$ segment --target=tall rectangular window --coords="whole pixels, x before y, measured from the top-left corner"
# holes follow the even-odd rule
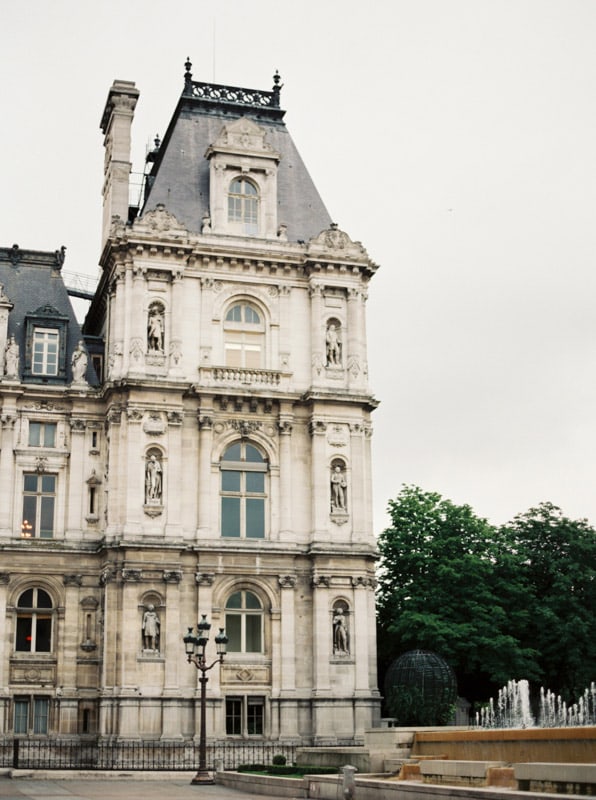
[[[263,697],[242,696],[238,697],[226,697],[226,734],[230,736],[262,736],[264,733],[264,713],[265,703]]]
[[[23,477],[23,501],[22,536],[26,538],[36,537],[43,538],[52,538],[54,533],[55,498],[56,494],[56,476],[42,473],[25,473]]]
[[[49,698],[45,697],[41,697],[27,698],[15,698],[14,703],[14,724],[13,726],[15,734],[47,734],[49,730],[49,713],[50,707]]]
[[[33,375],[45,375],[56,376],[58,372],[59,340],[59,333],[56,329],[51,329],[36,327],[33,332],[32,351],[32,362],[31,369]]]
[[[55,447],[57,425],[54,423],[30,422],[29,425],[29,438],[28,440],[29,446],[44,447],[52,448]]]

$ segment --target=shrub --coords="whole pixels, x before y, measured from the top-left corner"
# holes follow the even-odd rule
[[[286,758],[284,755],[280,754],[275,754],[277,755],[274,755],[272,760],[272,764],[275,765],[281,766],[286,765]]]

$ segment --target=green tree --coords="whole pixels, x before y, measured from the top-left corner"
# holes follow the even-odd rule
[[[540,679],[544,686],[561,695],[567,702],[575,701],[596,677],[596,531],[584,520],[572,520],[564,516],[561,509],[549,503],[542,504],[517,517],[503,529],[503,537],[509,541],[525,583],[525,603],[528,610],[527,623],[520,635],[539,652]]]
[[[426,492],[415,486],[404,486],[397,498],[388,504],[392,525],[381,534],[379,544],[381,556],[378,600],[380,636],[380,655],[386,666],[391,653],[393,657],[409,649],[419,648],[431,650],[442,656],[457,673],[459,691],[471,700],[486,699],[492,691],[513,677],[537,678],[539,673],[534,649],[520,640],[517,631],[526,630],[529,623],[523,577],[516,568],[515,557],[503,532],[499,534],[486,520],[476,516],[468,505],[458,506],[436,493]]]

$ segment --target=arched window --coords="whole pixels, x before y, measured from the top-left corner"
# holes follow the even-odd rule
[[[53,606],[51,598],[45,590],[38,588],[31,588],[24,591],[20,596],[17,603],[17,612],[15,646],[15,650],[21,652],[52,652],[52,612]]]
[[[256,186],[250,181],[245,178],[237,178],[231,182],[228,197],[228,221],[239,227],[242,233],[253,236],[258,234],[258,214],[259,198]]]
[[[225,537],[246,538],[265,538],[265,510],[267,463],[258,449],[249,443],[241,442],[228,447],[222,457],[220,465],[221,473],[221,535]]]
[[[259,598],[253,593],[247,590],[241,590],[231,595],[226,603],[225,612],[225,630],[228,637],[228,651],[239,653],[261,653],[263,649],[263,609]]]
[[[260,313],[250,303],[242,302],[233,305],[226,314],[224,322],[225,354],[225,366],[253,369],[257,369],[263,367],[264,335],[264,322]]]

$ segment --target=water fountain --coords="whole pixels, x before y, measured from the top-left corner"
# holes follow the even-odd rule
[[[531,712],[529,685],[528,680],[512,680],[499,691],[496,706],[493,698],[476,716],[476,726],[485,729],[520,729],[536,727],[543,728],[552,728],[586,726],[596,725],[596,685],[593,681],[576,703],[568,705],[559,696],[541,686],[538,720],[536,722]]]

